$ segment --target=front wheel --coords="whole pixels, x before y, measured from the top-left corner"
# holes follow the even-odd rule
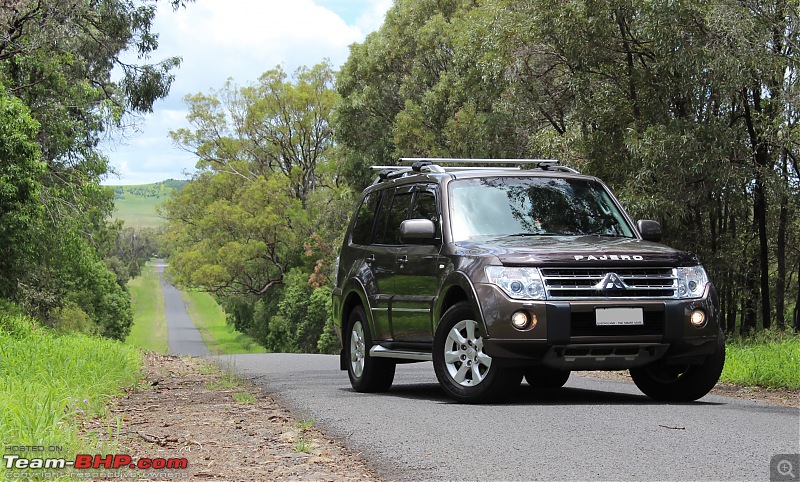
[[[512,391],[515,386],[519,386],[522,375],[519,370],[504,369],[483,351],[483,337],[480,326],[467,302],[460,302],[448,309],[442,317],[435,333],[432,353],[434,369],[438,380],[444,391],[456,401],[466,403],[479,403],[496,400]]]
[[[395,373],[396,363],[387,360],[375,359],[369,353],[372,346],[372,341],[369,331],[366,316],[362,307],[358,306],[351,313],[348,321],[347,344],[345,351],[348,373],[352,386],[356,391],[370,393],[386,391],[391,387]]]
[[[725,359],[725,341],[721,332],[717,341],[717,347],[714,353],[710,354],[702,365],[666,365],[657,363],[630,369],[631,378],[638,388],[646,395],[656,400],[675,402],[687,402],[696,400],[706,395],[716,384],[721,374]]]

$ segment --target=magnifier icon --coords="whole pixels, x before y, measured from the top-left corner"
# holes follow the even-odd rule
[[[796,478],[793,464],[789,460],[783,459],[777,463],[776,467],[777,471],[781,476],[786,477]]]

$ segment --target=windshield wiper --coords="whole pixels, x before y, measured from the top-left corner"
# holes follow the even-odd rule
[[[509,237],[523,237],[544,236],[555,236],[566,235],[563,233],[543,232],[537,233],[521,232],[523,233],[518,233],[506,235],[504,236]]]
[[[627,236],[615,234],[601,233],[593,233],[587,235],[590,236],[605,237],[612,238],[631,238],[631,236]]]

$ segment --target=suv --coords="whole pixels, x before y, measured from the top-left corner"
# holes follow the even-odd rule
[[[659,244],[662,229],[656,221],[640,220],[635,225],[603,182],[550,160],[401,159],[413,162],[412,167],[382,166],[378,180],[364,190],[348,228],[335,269],[333,315],[342,336],[341,369],[346,370],[355,391],[378,392],[391,388],[397,363],[432,361],[439,384],[455,401],[473,403],[499,399],[520,385],[523,375],[531,386],[562,387],[574,370],[629,370],[635,385],[650,398],[668,401],[693,401],[707,394],[717,382],[724,363],[725,349],[715,289],[696,256]],[[441,167],[450,162],[477,167]]]

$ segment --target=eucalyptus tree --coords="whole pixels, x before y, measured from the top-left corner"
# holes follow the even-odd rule
[[[198,157],[197,170],[188,184],[165,204],[164,213],[168,220],[166,236],[170,252],[170,271],[177,283],[215,294],[238,330],[249,333],[269,349],[287,351],[314,351],[327,319],[325,300],[329,299],[327,280],[334,244],[342,224],[346,221],[342,204],[350,205],[346,189],[338,187],[332,159],[335,150],[330,116],[338,97],[332,87],[334,76],[329,62],[325,61],[311,68],[301,67],[290,78],[280,67],[267,71],[253,84],[239,87],[229,80],[221,90],[187,96],[189,127],[170,133],[176,145]]]
[[[107,220],[113,206],[111,192],[99,185],[109,170],[108,161],[97,149],[102,135],[121,132],[141,114],[152,111],[154,102],[168,93],[179,58],[169,58],[157,63],[147,63],[158,46],[158,35],[151,30],[157,3],[152,0],[9,0],[0,6],[0,83],[7,94],[23,103],[38,127],[32,138],[37,145],[43,168],[35,177],[38,214],[30,217],[20,234],[33,248],[12,262],[25,267],[24,272],[5,280],[10,292],[6,295],[47,320],[62,305],[72,304],[89,314],[105,335],[121,338],[125,336],[132,320],[128,295],[102,260],[109,228]],[[24,166],[24,157],[13,156],[2,160],[10,166]],[[173,8],[179,8],[194,0],[168,0]],[[122,74],[118,81],[111,77],[115,69]],[[134,61],[123,60],[131,52],[137,57]]]
[[[333,75],[329,63],[324,62],[310,69],[301,67],[290,81],[280,67],[267,72],[253,85],[239,87],[229,81],[220,92],[186,96],[191,127],[171,132],[174,142],[180,147],[196,155],[198,170],[190,182],[166,204],[165,213],[168,220],[168,234],[174,247],[171,268],[179,282],[223,296],[263,297],[272,287],[280,284],[291,267],[299,265],[304,243],[315,232],[311,222],[315,209],[311,194],[331,181],[325,170],[333,147],[329,117],[337,98],[332,88]]]
[[[783,326],[786,301],[792,302],[793,275],[800,267],[795,245],[798,238],[797,91],[798,1],[727,0],[658,2],[559,0],[456,2],[400,1],[388,12],[384,26],[353,48],[336,84],[344,99],[337,113],[337,134],[348,155],[348,169],[364,171],[364,164],[392,162],[400,154],[555,157],[608,181],[637,216],[660,218],[669,243],[700,253],[719,285],[728,328],[733,330],[738,319],[743,332],[754,328],[759,317],[764,327],[774,318]]]

